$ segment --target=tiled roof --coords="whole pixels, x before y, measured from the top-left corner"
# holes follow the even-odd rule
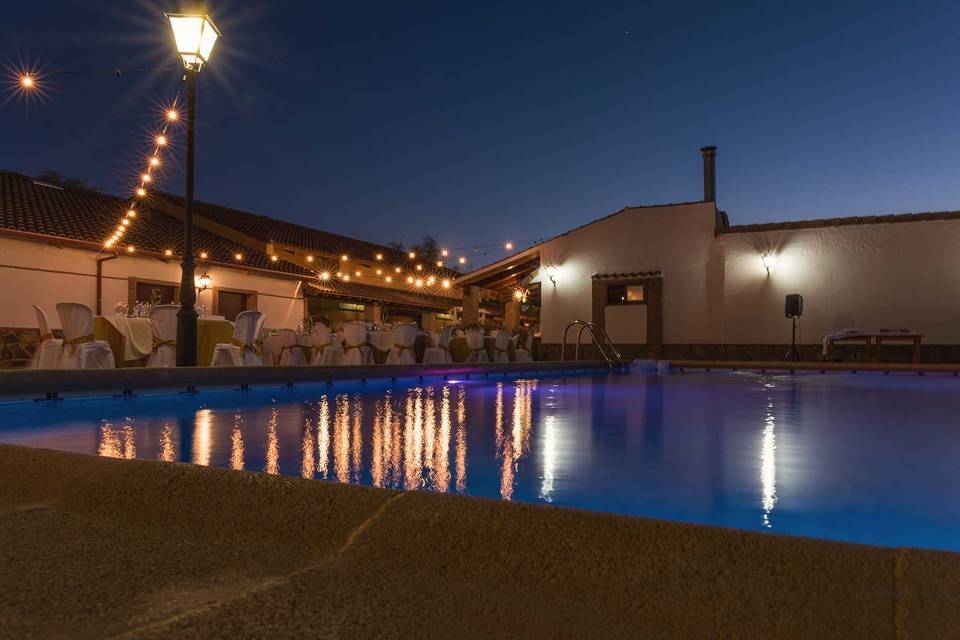
[[[915,222],[945,220],[960,220],[960,211],[943,211],[937,212],[911,213],[844,217],[757,224],[735,225],[717,229],[718,234],[748,233],[781,230],[808,229],[843,226]]]
[[[65,189],[43,184],[23,175],[0,170],[0,229],[43,235],[99,245],[110,236],[127,209],[129,202],[121,198],[84,189]],[[310,271],[283,261],[273,262],[263,253],[237,244],[210,232],[196,228],[194,239],[195,253],[206,252],[211,263],[281,272],[301,277],[313,275]],[[177,255],[182,244],[183,222],[151,208],[141,206],[122,243],[132,245],[139,251],[162,253],[169,249]],[[238,263],[233,256],[239,252],[244,259]]]
[[[593,274],[590,278],[599,280],[614,279],[644,278],[649,277],[662,277],[662,272],[659,270],[654,270],[652,271],[629,272],[619,273],[613,273]]]
[[[376,286],[367,284],[330,280],[325,282],[321,281],[313,281],[309,283],[319,294],[340,299],[349,299],[361,301],[373,301],[410,307],[432,309],[447,309],[462,304],[459,299],[418,292]]]
[[[195,201],[195,212],[199,215],[234,229],[266,243],[275,243],[333,255],[347,254],[355,258],[373,260],[376,254],[383,254],[387,261],[402,263],[407,259],[406,254],[393,248],[312,228],[270,217],[200,201]],[[161,195],[178,205],[183,206],[183,197],[170,194]]]

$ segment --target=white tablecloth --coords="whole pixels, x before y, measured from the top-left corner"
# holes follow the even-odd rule
[[[390,350],[394,344],[394,334],[392,330],[378,330],[374,331],[368,331],[367,335],[369,344],[380,351],[385,352]]]
[[[103,317],[123,336],[123,361],[129,361],[136,360],[150,355],[153,348],[153,327],[149,318],[129,318],[116,315]]]

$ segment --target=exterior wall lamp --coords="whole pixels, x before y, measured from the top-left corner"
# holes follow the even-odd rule
[[[549,265],[551,266],[547,266],[545,272],[549,280],[556,286],[556,278],[558,274],[559,269],[553,265]]]
[[[212,278],[208,273],[203,273],[198,279],[199,286],[197,291],[203,291],[208,290],[211,286],[212,282]]]
[[[775,255],[771,253],[763,253],[761,256],[761,261],[765,269],[768,276],[770,275],[770,271],[775,265],[777,260]]]

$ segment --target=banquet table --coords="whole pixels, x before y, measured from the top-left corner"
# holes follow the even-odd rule
[[[149,318],[129,318],[117,316],[95,316],[94,321],[94,338],[108,342],[114,355],[117,366],[130,367],[143,367],[152,351],[153,331]],[[198,322],[198,366],[209,366],[217,343],[230,343],[233,337],[234,325],[225,319],[207,318],[200,318]]]

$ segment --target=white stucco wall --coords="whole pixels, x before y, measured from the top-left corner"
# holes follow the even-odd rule
[[[802,343],[818,343],[825,333],[842,328],[910,328],[925,333],[925,344],[960,344],[960,221],[945,220],[841,226],[748,233],[721,234],[717,239],[724,257],[723,340],[727,343],[785,343],[790,341],[790,322],[784,316],[784,295],[799,292],[804,298],[804,313],[801,321]],[[768,251],[777,259],[768,276],[759,256]]]
[[[599,274],[661,270],[664,278],[664,341],[669,342],[720,342],[721,336],[717,315],[722,307],[722,284],[723,270],[714,236],[715,210],[712,203],[693,204],[630,209],[546,242],[540,249],[542,270],[536,279],[541,282],[542,305],[541,326],[544,343],[560,343],[565,324],[575,319],[591,320],[592,315],[592,274]],[[544,273],[548,264],[557,267],[556,285],[552,284]],[[713,315],[707,310],[711,307],[717,310]]]
[[[45,310],[54,328],[60,328],[55,307],[58,302],[80,302],[96,310],[96,252],[0,236],[0,292],[5,303],[0,306],[0,327],[36,327],[36,319],[31,305],[36,304]],[[295,328],[302,322],[304,310],[301,286],[298,280],[221,267],[204,265],[198,268],[198,275],[204,271],[211,275],[215,286],[245,290],[258,291],[258,308],[267,315],[265,326],[272,328]],[[122,255],[118,258],[103,263],[103,314],[112,313],[115,303],[128,300],[128,277],[178,283],[180,279],[179,263],[134,255]],[[212,311],[211,291],[200,292],[198,301]]]

